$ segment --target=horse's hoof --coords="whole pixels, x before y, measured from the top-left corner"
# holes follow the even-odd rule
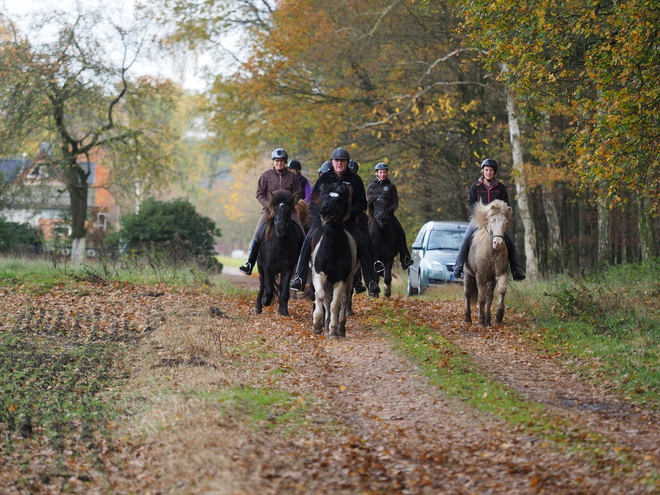
[[[254,312],[258,315],[262,313],[262,309],[260,308],[255,308]]]
[[[285,310],[286,311],[279,311],[279,313],[281,316],[288,317],[290,316],[289,312]]]
[[[387,290],[384,292],[384,296],[388,298],[391,296],[391,291]]]
[[[355,315],[354,311],[351,309],[346,311],[346,317]]]
[[[313,333],[319,335],[317,334],[321,334],[323,331],[323,329],[321,328],[319,329],[313,328]]]

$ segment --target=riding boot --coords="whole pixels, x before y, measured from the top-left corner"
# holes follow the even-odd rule
[[[241,272],[247,275],[251,275],[256,262],[257,257],[259,252],[261,241],[260,239],[252,239],[248,251],[248,258],[247,262],[240,266],[239,269]]]
[[[311,249],[310,245],[311,241],[311,230],[304,239],[297,264],[295,274],[290,283],[290,288],[293,290],[299,291],[303,290],[306,281],[308,277],[309,261],[311,254]]]
[[[453,274],[455,278],[462,278],[463,274],[463,267],[471,246],[473,235],[477,229],[473,222],[470,222],[465,232],[464,237],[457,256],[454,267]]]
[[[505,236],[505,242],[507,246],[509,263],[512,275],[513,281],[521,281],[526,279],[526,275],[524,271],[520,265],[517,257],[517,253],[515,248],[515,244],[510,236],[508,230]]]

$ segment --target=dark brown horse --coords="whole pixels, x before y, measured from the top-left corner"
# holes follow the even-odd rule
[[[376,251],[376,259],[381,260],[386,268],[382,276],[385,287],[384,296],[389,298],[391,294],[392,274],[392,270],[395,257],[399,254],[399,234],[396,228],[389,219],[391,203],[386,197],[380,195],[371,199],[368,205],[367,211],[369,219],[369,233]]]
[[[295,207],[292,194],[287,191],[282,190],[276,192],[272,197],[269,207],[269,216],[267,220],[265,234],[259,250],[257,264],[259,273],[260,287],[255,306],[255,313],[260,315],[263,306],[269,306],[277,293],[279,297],[278,313],[284,316],[289,316],[288,303],[290,296],[289,284],[295,269],[304,235],[291,219],[291,214]]]
[[[504,302],[508,272],[508,253],[504,237],[513,211],[504,201],[496,200],[488,204],[476,203],[473,220],[479,229],[475,233],[465,265],[464,276],[465,312],[465,322],[471,323],[471,303],[478,302],[478,327],[491,326],[491,306],[493,301],[495,288],[497,287],[498,298],[495,321],[497,325],[502,323],[505,309]]]

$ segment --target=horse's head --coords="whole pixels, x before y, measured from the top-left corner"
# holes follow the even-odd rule
[[[281,190],[272,195],[269,207],[269,214],[272,218],[275,235],[281,237],[285,234],[291,219],[291,213],[294,208],[293,199],[293,195],[287,191]]]
[[[504,249],[505,241],[504,235],[505,236],[508,225],[512,215],[512,209],[503,201],[497,200],[487,205],[483,205],[485,213],[486,224],[485,225],[486,230],[491,238],[493,249],[498,250]]]
[[[379,195],[375,198],[370,201],[368,209],[371,216],[376,222],[379,227],[384,227],[387,223],[389,216],[389,212],[391,205],[390,201],[385,197]]]
[[[350,209],[350,188],[342,184],[335,184],[333,185],[324,185],[321,192],[322,201],[320,211],[320,217],[324,223],[335,222],[342,222],[348,217]]]

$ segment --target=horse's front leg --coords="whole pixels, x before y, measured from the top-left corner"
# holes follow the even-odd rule
[[[391,297],[392,275],[392,271],[393,261],[390,261],[385,264],[384,281],[385,286],[384,295],[386,297]]]
[[[473,276],[465,272],[464,279],[464,302],[465,306],[464,317],[464,322],[472,324],[471,311],[471,304],[473,299],[473,295],[476,290],[475,280]]]
[[[487,283],[477,278],[476,282],[478,293],[477,301],[478,307],[478,327],[486,327],[486,313],[487,287]]]
[[[486,297],[484,306],[485,316],[484,321],[484,325],[488,327],[491,326],[491,309],[494,296],[494,291],[496,280],[490,280],[486,285]]]
[[[327,336],[331,338],[340,338],[339,326],[341,319],[340,313],[341,313],[344,292],[349,289],[345,282],[337,282],[333,288],[332,293],[332,300],[330,303],[330,322]],[[345,325],[345,313],[343,319]]]
[[[497,277],[497,286],[498,298],[496,312],[495,322],[499,325],[503,322],[503,318],[505,310],[504,300],[507,288],[507,276],[506,271],[504,274]]]
[[[261,273],[259,273],[259,291],[256,299],[255,310],[254,308],[255,314],[262,314],[262,299],[264,294],[265,284],[264,275]]]
[[[289,285],[293,274],[293,270],[288,270],[280,274],[279,302],[279,306],[278,311],[280,315],[285,316],[290,316],[288,309],[288,302],[290,298],[290,289]]]
[[[314,273],[312,279],[315,291],[315,301],[313,315],[313,332],[320,335],[323,331],[324,313],[324,303],[325,295],[323,286],[324,278],[321,274]]]
[[[274,280],[275,274],[271,273],[268,270],[264,275],[264,290],[261,301],[264,307],[268,307],[272,302],[273,297],[274,293]]]

